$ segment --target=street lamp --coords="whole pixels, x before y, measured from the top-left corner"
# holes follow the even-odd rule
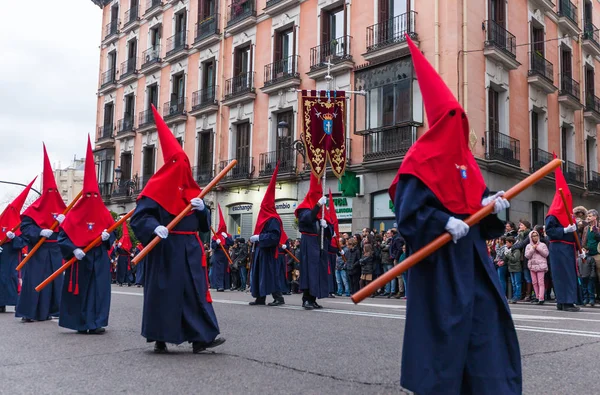
[[[27,185],[19,183],[6,181],[1,181],[0,179],[0,183],[12,185],[22,186],[23,187],[27,187]],[[40,196],[41,196],[41,193],[39,191],[32,187],[33,188],[29,188],[36,193]]]
[[[292,147],[298,153],[302,156],[304,163],[306,162],[305,152],[304,148],[304,144],[301,139],[295,140],[288,144],[292,137],[288,135],[289,131],[289,123],[283,120],[277,124],[277,130],[279,141],[279,145],[282,150],[286,150]]]

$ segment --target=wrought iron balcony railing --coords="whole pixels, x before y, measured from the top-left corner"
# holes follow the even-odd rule
[[[105,26],[104,37],[105,39],[117,33],[119,25],[119,21],[120,20],[116,19],[114,20],[113,20]]]
[[[192,168],[193,176],[197,184],[201,186],[206,185],[214,178],[214,167],[211,160],[210,162],[201,163],[196,166]]]
[[[273,63],[264,66],[264,85],[267,86],[275,84],[283,80],[294,78],[299,78],[298,65],[298,55],[293,55],[277,61]]]
[[[260,177],[272,175],[278,163],[279,163],[279,174],[290,173],[295,173],[297,164],[297,154],[299,153],[294,146],[290,146],[279,149],[275,151],[261,153],[259,157],[259,175]]]
[[[147,13],[152,10],[162,5],[162,0],[148,0],[146,3],[146,10],[145,12]]]
[[[144,127],[155,123],[153,113],[151,109],[149,109],[139,113],[138,127]]]
[[[415,24],[416,14],[415,10],[410,12],[396,16],[392,18],[374,25],[367,27],[367,52],[372,51],[394,44],[404,42],[406,35],[410,36],[412,38],[416,38]]]
[[[112,197],[116,198],[133,197],[141,192],[141,187],[139,178],[136,176],[131,179],[120,179],[117,185],[112,193]]]
[[[187,98],[181,97],[176,100],[173,100],[164,104],[163,109],[163,116],[166,118],[172,117],[186,113],[186,104]]]
[[[538,149],[531,149],[530,152],[531,163],[530,166],[530,172],[532,173],[540,169],[544,166],[549,163],[553,160],[553,155],[550,153],[541,149],[537,148]]]
[[[132,74],[136,71],[137,59],[135,58],[131,58],[121,63],[120,72],[120,77],[121,79]]]
[[[583,187],[584,185],[584,167],[582,166],[567,160],[563,165],[564,175],[567,183]]]
[[[587,188],[589,191],[596,192],[600,192],[600,174],[597,172],[590,170],[588,175]]]
[[[139,15],[139,8],[138,4],[133,5],[128,11],[125,12],[125,18],[126,24],[129,24],[137,20]]]
[[[196,28],[195,43],[205,38],[214,34],[219,34],[219,26],[220,14],[214,14],[196,24]]]
[[[580,87],[578,82],[572,79],[571,75],[567,74],[561,74],[561,87],[559,95],[568,94],[572,96],[578,100],[580,100]]]
[[[600,98],[592,94],[588,94],[586,97],[586,105],[585,110],[588,111],[593,111],[599,114],[600,114]]]
[[[370,161],[403,157],[414,143],[416,134],[416,127],[412,126],[392,126],[377,130],[365,135],[363,145],[364,161]]]
[[[167,40],[166,53],[166,57],[187,48],[186,40],[187,36],[187,31],[182,31],[177,33],[173,36],[168,38]]]
[[[236,180],[252,178],[254,172],[253,161],[253,157],[239,157],[235,158],[238,162],[236,166],[225,176],[225,180],[229,181]],[[218,167],[219,172],[223,170],[233,159],[228,159],[230,160],[220,161]]]
[[[153,63],[160,61],[160,53],[161,49],[160,45],[156,45],[156,46],[150,48],[143,52],[142,59],[142,63],[143,61],[142,67],[146,67]]]
[[[516,37],[495,21],[493,20],[485,20],[486,30],[486,37],[485,46],[492,45],[500,49],[506,53],[511,57],[516,58]]]
[[[351,58],[351,36],[342,36],[317,46],[310,49],[310,64],[311,70],[323,67],[326,67],[326,62],[334,63]]]
[[[534,51],[536,52],[530,52],[531,65],[528,73],[531,77],[531,75],[539,75],[545,78],[549,81],[553,83],[553,64],[544,58],[544,56],[540,52]]]
[[[255,90],[254,83],[254,72],[248,72],[240,74],[236,77],[226,80],[225,95],[226,99],[249,92],[253,92]]]
[[[566,17],[572,21],[575,25],[578,25],[577,18],[577,7],[572,3],[568,0],[560,0],[559,3],[558,11],[558,15]]]
[[[113,134],[114,124],[113,125],[112,123],[101,126],[98,127],[98,139],[111,139],[113,138]]]
[[[584,39],[587,39],[594,43],[596,46],[600,47],[600,34],[598,28],[594,27],[596,26],[591,23],[587,22],[585,24],[583,36]]]
[[[244,19],[252,16],[256,16],[256,11],[255,0],[233,0],[232,4],[229,5],[228,20],[227,26],[230,26]]]
[[[132,116],[127,116],[117,122],[117,134],[124,133],[128,132],[134,129],[134,117]]]
[[[116,82],[116,75],[115,70],[114,68],[108,70],[101,75],[101,87],[104,87],[111,84]]]
[[[487,160],[496,160],[517,166],[520,166],[520,141],[514,138],[499,132],[487,132],[488,148],[486,155]]]
[[[216,103],[216,95],[217,87],[213,85],[214,86],[209,86],[204,89],[192,93],[192,111],[211,105]]]

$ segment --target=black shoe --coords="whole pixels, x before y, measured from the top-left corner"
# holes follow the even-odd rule
[[[285,304],[284,300],[275,300],[272,302],[268,303],[268,306],[278,306],[283,305]]]
[[[193,352],[194,354],[198,354],[206,350],[206,349],[203,344],[204,343],[197,342],[193,342]]]
[[[580,307],[578,307],[573,304],[568,304],[570,305],[564,305],[563,307],[563,311],[572,312],[577,312],[581,310]]]
[[[537,304],[539,305],[543,305],[545,301],[543,300],[538,300]]]
[[[556,308],[558,309],[556,310],[562,311],[563,309],[563,304],[561,303],[557,303]]]
[[[311,310],[315,308],[315,306],[311,303],[308,301],[304,301],[302,307],[306,310]]]
[[[23,317],[22,319],[21,317],[21,321],[25,323],[29,323],[34,322],[34,320],[27,318]]]
[[[95,334],[97,335],[102,334],[106,332],[105,328],[99,327],[101,328],[92,329],[94,330],[89,330],[89,334]]]
[[[224,288],[221,288],[217,289],[217,292],[224,292],[225,291]]]
[[[0,313],[5,313],[6,311],[6,306],[0,306]]]
[[[330,293],[328,297],[331,298],[335,298],[335,296],[332,292],[331,295]]]
[[[539,301],[540,300],[536,298],[532,298],[534,299],[531,299],[530,303],[533,304],[537,304]]]
[[[315,301],[314,303],[313,301],[313,305],[315,309],[321,309],[324,307],[320,305]]]
[[[213,348],[222,345],[226,340],[227,339],[221,337],[215,339],[210,343],[206,345],[205,345],[202,347],[209,348]]]
[[[86,330],[78,330],[77,333],[80,334],[86,334],[89,332]]]
[[[265,301],[259,302],[261,301],[254,300],[256,301],[249,302],[249,305],[254,306],[260,306],[258,305],[262,306],[266,305]]]
[[[168,352],[167,346],[165,342],[156,341],[155,344],[154,348],[154,352],[160,354],[164,354]]]

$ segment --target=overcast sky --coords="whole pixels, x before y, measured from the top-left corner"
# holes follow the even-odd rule
[[[75,156],[84,157],[88,132],[92,137],[93,142],[96,116],[99,56],[102,10],[89,0],[63,0],[59,2],[44,0],[30,0],[24,4],[20,1],[2,1],[2,21],[0,29],[0,181],[27,183],[42,171],[42,141],[46,143],[52,166],[67,167]],[[21,189],[0,183],[0,209],[7,195],[16,195]]]

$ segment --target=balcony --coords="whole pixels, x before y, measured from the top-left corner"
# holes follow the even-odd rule
[[[417,127],[411,125],[407,126],[393,126],[372,130],[364,135],[363,148],[364,155],[363,160],[363,167],[370,169],[397,168],[401,162],[404,156],[416,140]]]
[[[108,45],[118,40],[119,28],[119,20],[118,19],[114,20],[113,20],[105,26],[104,31],[104,38],[102,44],[107,45]]]
[[[163,109],[163,114],[164,120],[170,124],[174,123],[185,122],[187,119],[187,115],[186,106],[187,98],[183,97],[171,101],[164,104]]]
[[[103,94],[112,90],[117,87],[116,76],[116,69],[112,68],[101,74],[99,94]]]
[[[200,49],[205,48],[211,45],[220,41],[220,32],[219,28],[220,14],[216,14],[210,16],[202,21],[196,24],[195,35],[195,39],[192,45],[193,48]]]
[[[223,178],[223,182],[229,182],[239,184],[246,184],[248,185],[252,183],[252,178],[254,171],[253,161],[253,157],[244,157],[242,158],[235,158],[238,162],[234,168]],[[218,167],[218,172],[222,171],[233,159],[228,159],[230,160],[220,161]]]
[[[211,161],[207,163],[201,163],[197,165],[199,166],[192,167],[192,171],[194,179],[199,186],[205,186],[215,177],[214,171],[214,167]]]
[[[596,193],[600,193],[600,174],[594,171],[590,170],[588,175],[587,186],[588,191]]]
[[[267,0],[265,8],[263,10],[266,14],[272,17],[277,15],[288,9],[300,4],[300,0]]]
[[[126,11],[124,16],[125,18],[125,24],[122,30],[125,34],[134,29],[139,27],[140,23],[139,10],[139,6],[140,5],[136,4],[132,7],[127,11]]]
[[[534,5],[538,7],[539,7],[540,11],[545,12],[549,12],[553,13],[555,4],[550,0],[531,0]]]
[[[98,185],[100,194],[104,201],[107,203],[109,202],[113,192],[113,183],[111,182],[99,182]]]
[[[534,173],[536,171],[540,169],[549,163],[553,160],[553,155],[550,153],[541,149],[537,148],[538,149],[530,149],[530,161],[531,159],[530,168],[530,173]],[[549,176],[553,176],[555,172],[552,172]]]
[[[353,70],[354,64],[351,54],[351,36],[342,36],[319,46],[311,48],[310,53],[310,70],[307,74],[310,78],[316,80],[322,78],[327,75],[328,69],[327,63],[331,63],[331,74],[338,74],[347,71]]]
[[[160,0],[147,0],[146,3],[146,9],[144,14],[144,18],[148,19],[148,20],[155,16],[159,15],[163,10],[163,2]]]
[[[563,34],[567,34],[571,36],[575,36],[581,33],[577,20],[578,11],[576,6],[568,0],[559,0],[558,13],[557,13],[559,17],[558,21],[558,25],[561,29]]]
[[[231,107],[254,100],[256,96],[254,82],[254,72],[249,72],[245,73],[242,73],[236,77],[226,80],[226,85],[224,94],[224,98],[222,102],[223,105]]]
[[[584,111],[584,118],[593,123],[598,124],[600,123],[600,98],[592,94],[588,94],[586,97],[586,101]]]
[[[546,60],[542,54],[536,51],[537,52],[530,52],[529,55],[531,64],[528,73],[528,83],[547,94],[550,94],[556,91],[557,89],[553,82],[553,64]]]
[[[297,156],[301,151],[296,149],[293,145],[292,147],[287,147],[274,151],[261,153],[259,157],[259,177],[271,177],[278,163],[279,163],[278,179],[288,179],[297,176],[297,171],[302,169],[297,169]]]
[[[416,12],[411,11],[408,13],[402,14],[380,23],[368,27],[366,32],[367,44],[366,46],[367,52],[363,54],[364,59],[371,62],[377,59],[383,60],[392,57],[399,57],[409,53],[408,46],[405,36],[408,35],[413,39],[417,38],[415,27]]]
[[[117,122],[117,131],[116,138],[117,140],[131,137],[135,137],[135,133],[134,116],[127,116]]]
[[[206,88],[195,92],[193,92],[192,98],[192,108],[188,115],[197,117],[214,112],[218,111],[218,102],[216,98],[216,93],[218,90],[218,86],[210,86]]]
[[[166,52],[164,61],[171,63],[187,56],[189,47],[186,42],[187,36],[188,31],[182,31],[167,39]]]
[[[130,179],[120,179],[112,192],[111,199],[113,201],[116,203],[123,202],[127,202],[134,201],[137,196],[141,191],[141,184],[139,179],[137,175]]]
[[[571,109],[575,111],[581,109],[582,105],[580,99],[580,87],[579,83],[571,78],[571,75],[563,74],[561,76],[561,80],[560,89],[558,95],[558,102],[562,104],[566,107]]]
[[[233,0],[232,4],[229,5],[229,9],[227,17],[227,24],[225,30],[225,34],[228,36],[235,34],[244,30],[251,26],[255,25],[257,20],[256,15],[256,11],[255,0]]]
[[[113,130],[115,125],[111,123],[101,126],[99,126],[98,129],[96,144],[95,149],[111,147],[114,146],[114,142],[115,140]]]
[[[599,30],[591,23],[586,23],[584,29],[582,44],[583,49],[590,54],[595,57],[600,56],[600,37]]]
[[[489,166],[491,170],[497,173],[510,175],[520,170],[520,142],[519,140],[499,132],[486,132],[487,142],[486,159],[490,161]]]
[[[140,72],[144,74],[148,74],[160,69],[162,66],[162,60],[160,56],[161,48],[159,44],[157,46],[150,48],[143,52],[142,57],[142,63]]]
[[[264,66],[264,86],[261,88],[262,92],[267,94],[282,90],[287,90],[290,88],[296,88],[300,86],[300,75],[298,71],[298,55],[294,55]]]
[[[144,111],[140,112],[139,116],[138,125],[138,131],[141,133],[146,133],[152,131],[156,128],[153,113],[151,109],[149,109]]]
[[[121,64],[120,71],[119,83],[124,84],[128,83],[128,82],[137,80],[138,71],[136,67],[137,65],[137,58],[130,58]]]
[[[521,65],[516,59],[516,39],[514,35],[509,32],[503,27],[493,20],[485,21],[486,33],[486,40],[484,44],[484,56],[485,56],[501,64],[508,70],[515,70]]]
[[[568,184],[582,188],[584,188],[584,167],[568,160],[563,163],[563,170],[565,178]]]

